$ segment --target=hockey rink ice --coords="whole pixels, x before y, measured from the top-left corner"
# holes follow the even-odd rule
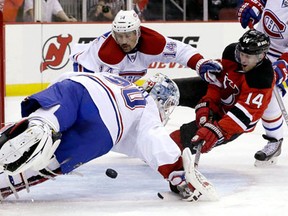
[[[255,131],[249,134],[245,134],[227,145],[218,147],[206,154],[201,155],[198,169],[213,183],[221,199],[215,202],[207,201],[203,198],[195,203],[186,202],[170,198],[168,183],[156,172],[151,169],[143,161],[112,152],[78,168],[74,174],[58,177],[54,180],[47,181],[39,185],[30,188],[30,193],[23,191],[19,192],[20,199],[18,200],[12,195],[0,204],[0,216],[106,216],[156,216],[160,215],[169,216],[186,216],[245,215],[278,216],[287,215],[288,207],[288,130],[285,124],[285,136],[282,148],[282,153],[279,158],[277,165],[261,168],[254,167],[254,153],[262,148],[266,142],[261,135],[263,131],[260,121]],[[194,118],[194,110],[189,108],[177,107],[166,127],[169,132],[175,130],[183,123],[188,122]],[[6,122],[20,120],[20,101],[25,97],[7,97],[6,102]],[[118,177],[114,180],[104,175],[107,168],[115,169],[118,173]],[[163,193],[164,199],[158,199],[157,192]],[[288,95],[283,100],[288,110]]]

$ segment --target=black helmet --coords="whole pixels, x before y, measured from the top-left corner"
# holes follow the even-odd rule
[[[267,52],[270,45],[270,40],[268,36],[267,36],[263,33],[256,30],[248,30],[239,40],[239,42],[237,46],[237,50],[244,53],[251,55],[256,55],[265,52]]]

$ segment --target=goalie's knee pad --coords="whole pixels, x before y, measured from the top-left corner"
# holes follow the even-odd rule
[[[26,170],[31,169],[38,171],[46,167],[54,154],[60,142],[61,133],[56,132],[46,123],[40,118],[26,118],[15,124],[9,125],[1,129],[0,134],[0,169],[10,175],[15,175],[20,173]]]

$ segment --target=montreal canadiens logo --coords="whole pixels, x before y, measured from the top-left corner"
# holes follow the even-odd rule
[[[45,43],[42,49],[42,61],[40,67],[40,71],[42,72],[48,69],[48,68],[52,70],[59,70],[63,68],[68,64],[69,60],[69,56],[71,52],[70,44],[73,38],[70,34],[66,35],[62,35],[54,36],[48,39]]]
[[[263,15],[263,26],[266,33],[272,38],[280,39],[284,38],[283,35],[286,29],[285,30],[286,26],[285,23],[278,18],[272,11],[268,10],[266,11],[265,11]]]

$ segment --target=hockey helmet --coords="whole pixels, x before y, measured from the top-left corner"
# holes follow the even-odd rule
[[[113,22],[112,25],[112,31],[120,33],[129,32],[136,30],[137,32],[140,31],[140,25],[141,23],[139,18],[137,14],[134,10],[120,10],[115,17]]]
[[[152,77],[148,78],[144,84],[143,83],[143,87],[155,101],[158,107],[160,114],[161,119],[164,125],[166,124],[169,119],[170,114],[172,113],[174,109],[179,103],[180,93],[177,84],[167,76],[160,73],[158,73]]]
[[[236,48],[238,50],[237,51],[245,53],[251,55],[257,55],[262,53],[266,53],[268,51],[270,44],[270,40],[268,36],[261,32],[253,29],[254,30],[249,30],[240,38]]]

